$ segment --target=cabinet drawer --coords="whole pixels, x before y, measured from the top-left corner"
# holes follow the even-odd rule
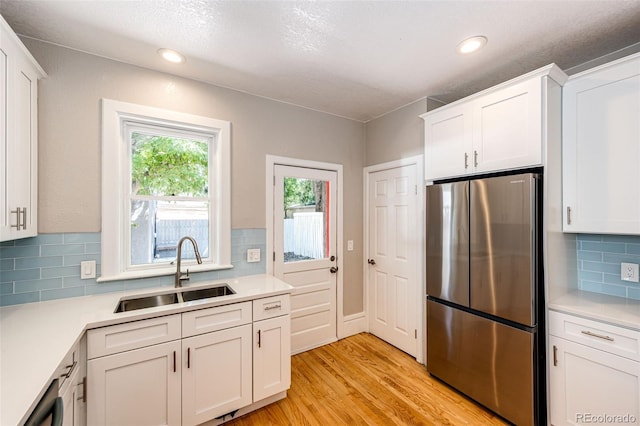
[[[181,335],[181,318],[179,314],[149,319],[89,330],[87,333],[87,354],[88,359],[99,357],[170,341],[180,339]]]
[[[289,294],[285,294],[266,298],[253,300],[253,320],[256,321],[288,314],[290,313],[290,299]]]
[[[250,323],[251,321],[251,302],[244,302],[188,312],[182,314],[182,337],[188,337],[224,329]]]
[[[557,336],[575,342],[579,343],[633,360],[640,360],[640,332],[600,322],[553,311],[549,311],[549,334]]]

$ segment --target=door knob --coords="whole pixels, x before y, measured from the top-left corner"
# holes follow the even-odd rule
[[[330,270],[331,273],[336,273],[338,271],[338,267],[331,267]]]
[[[368,259],[368,263],[371,265],[376,265],[376,263],[374,259]]]

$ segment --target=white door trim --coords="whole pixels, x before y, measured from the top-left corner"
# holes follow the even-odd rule
[[[291,158],[279,156],[267,155],[266,158],[266,252],[266,272],[270,275],[274,274],[273,248],[274,244],[274,169],[275,165],[281,165],[335,171],[337,175],[337,223],[336,248],[337,264],[339,271],[344,271],[343,262],[343,166],[339,164]],[[336,312],[337,338],[341,339],[347,336],[344,325],[343,300],[343,273],[337,273],[337,279]]]
[[[416,183],[418,187],[417,194],[419,224],[416,232],[421,235],[423,243],[418,246],[418,261],[415,266],[417,270],[416,275],[420,281],[416,287],[417,294],[415,295],[416,311],[418,316],[417,325],[417,350],[416,361],[425,364],[425,332],[426,328],[425,299],[426,290],[424,280],[424,237],[425,233],[424,224],[425,220],[424,189],[424,160],[423,155],[416,156],[365,167],[363,179],[364,203],[363,209],[364,237],[364,249],[365,259],[371,258],[369,251],[369,234],[370,230],[369,215],[369,187],[371,173],[412,165],[416,165]],[[368,323],[371,310],[368,291],[370,285],[369,281],[368,264],[363,260],[364,294],[367,322],[367,329],[369,330]]]

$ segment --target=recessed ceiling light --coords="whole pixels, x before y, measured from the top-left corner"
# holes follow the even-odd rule
[[[465,54],[471,53],[476,51],[483,47],[487,42],[487,38],[483,36],[475,36],[464,40],[460,43],[458,45],[456,49],[458,53]]]
[[[173,63],[183,63],[187,60],[186,59],[183,55],[176,51],[171,49],[166,48],[162,48],[158,50],[158,54],[159,54],[166,60]]]

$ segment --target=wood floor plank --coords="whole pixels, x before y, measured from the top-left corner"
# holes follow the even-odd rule
[[[292,384],[287,398],[227,423],[234,426],[257,425],[290,425],[313,426],[356,425],[508,425],[505,421],[429,375],[424,367],[416,362],[412,357],[368,333],[362,333],[292,357]]]

